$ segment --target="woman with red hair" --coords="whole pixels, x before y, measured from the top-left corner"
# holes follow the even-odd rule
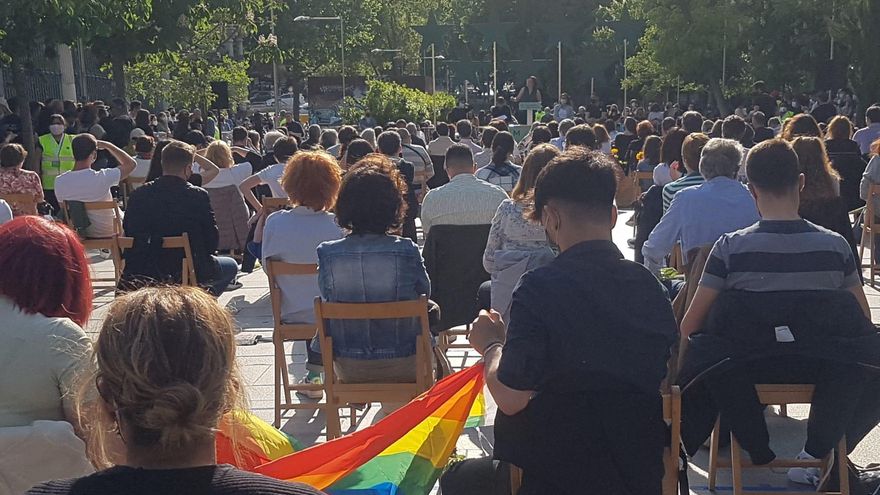
[[[12,440],[16,432],[34,430],[27,438],[31,447],[17,447],[20,461],[14,478],[35,483],[59,475],[58,469],[66,469],[63,475],[69,477],[83,474],[70,466],[77,464],[59,460],[57,456],[76,455],[75,448],[79,444],[79,457],[85,459],[82,444],[74,435],[84,438],[75,405],[81,374],[91,368],[91,341],[82,328],[89,318],[92,306],[92,290],[86,257],[78,236],[67,227],[38,216],[22,216],[0,226],[0,316],[0,413],[0,445]],[[49,436],[60,446],[52,452],[40,454],[41,448],[32,441]],[[27,466],[27,460],[33,458],[33,466]],[[4,476],[0,465],[0,480]]]

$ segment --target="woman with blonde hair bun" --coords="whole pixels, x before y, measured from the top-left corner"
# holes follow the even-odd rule
[[[125,463],[79,479],[55,481],[34,487],[28,494],[230,494],[321,494],[307,485],[288,483],[216,464],[215,435],[217,424],[223,414],[243,406],[243,391],[235,360],[234,322],[228,312],[209,294],[197,288],[183,287],[144,288],[117,298],[108,312],[95,345],[97,371],[93,381],[101,400],[91,429],[90,451],[96,464],[106,466],[108,435],[117,434],[124,444]]]

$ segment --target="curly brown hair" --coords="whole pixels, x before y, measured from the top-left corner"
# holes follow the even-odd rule
[[[407,207],[405,199],[407,188],[404,178],[388,158],[382,155],[372,154],[354,164],[344,176],[337,200],[335,212],[339,226],[349,230],[356,234],[385,234],[399,229],[403,222]]]
[[[335,159],[324,151],[302,151],[290,157],[285,168],[281,183],[284,190],[288,195],[292,204],[304,206],[316,211],[329,210],[333,208],[340,185],[342,172]]]

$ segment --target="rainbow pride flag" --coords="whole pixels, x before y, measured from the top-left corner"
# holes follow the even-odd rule
[[[431,389],[374,425],[346,436],[286,456],[258,467],[254,471],[274,478],[306,483],[333,495],[427,495],[446,465],[464,426],[482,424],[485,407],[483,396],[483,365],[481,363],[438,381]]]
[[[224,415],[219,422],[215,439],[215,447],[218,464],[231,464],[241,469],[251,471],[261,465],[303,449],[302,445],[292,437],[280,431],[251,413],[243,410],[235,410]]]

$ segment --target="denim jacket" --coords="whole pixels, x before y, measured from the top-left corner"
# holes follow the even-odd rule
[[[430,296],[430,282],[418,247],[410,239],[388,235],[365,234],[352,234],[342,239],[324,242],[317,249],[319,264],[319,285],[321,296],[325,301],[353,303],[376,302],[390,302],[416,299],[422,295]],[[327,320],[327,328],[332,337],[335,356],[356,359],[384,359],[406,357],[415,354],[415,337],[421,332],[418,319],[403,319],[375,320]]]

